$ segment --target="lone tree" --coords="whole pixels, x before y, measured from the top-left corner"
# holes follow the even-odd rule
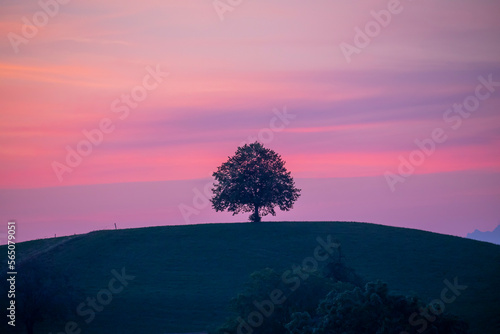
[[[241,212],[253,212],[250,217],[251,222],[260,222],[262,217],[268,214],[277,215],[273,207],[277,206],[284,211],[289,211],[300,195],[300,189],[296,189],[291,173],[286,170],[285,163],[278,154],[256,142],[238,148],[234,156],[221,165],[213,175],[217,182],[212,190],[215,196],[211,200],[213,208],[217,211],[231,211],[234,215]]]

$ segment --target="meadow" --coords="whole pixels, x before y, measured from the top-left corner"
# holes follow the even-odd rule
[[[134,276],[121,291],[113,294],[111,301],[87,324],[84,317],[79,316],[50,323],[39,323],[34,333],[62,333],[68,320],[76,322],[83,333],[174,333],[206,331],[222,323],[229,314],[228,303],[242,288],[252,272],[268,267],[283,271],[311,256],[318,245],[317,237],[325,239],[329,235],[341,242],[345,262],[367,281],[379,279],[388,283],[391,290],[397,293],[418,296],[427,302],[439,298],[447,280],[451,282],[456,278],[460,284],[468,286],[446,309],[469,322],[472,333],[498,333],[500,326],[500,290],[497,285],[500,274],[500,246],[468,239],[417,230],[364,223],[349,222],[266,222],[256,223],[209,224],[96,231],[88,234],[24,242],[17,245],[18,256],[22,258],[49,258],[54,265],[53,271],[68,274],[72,285],[81,289],[84,297],[95,297],[102,289],[107,289],[115,271]],[[0,253],[7,253],[6,246],[0,246]],[[74,304],[75,310],[80,302]]]

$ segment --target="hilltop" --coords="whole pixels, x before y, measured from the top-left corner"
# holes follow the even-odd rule
[[[500,290],[497,285],[500,274],[500,246],[468,239],[417,230],[354,222],[275,222],[248,224],[209,224],[98,231],[78,236],[30,241],[18,244],[18,255],[22,257],[50,257],[59,272],[71,272],[71,283],[83,289],[86,296],[95,297],[100,290],[107,287],[113,275],[112,270],[121,271],[123,267],[128,275],[136,276],[87,326],[81,317],[76,319],[84,332],[99,333],[159,333],[204,331],[210,326],[222,323],[228,314],[228,301],[237,294],[252,272],[268,267],[284,270],[312,255],[317,244],[316,238],[330,235],[341,242],[346,263],[367,280],[384,280],[392,291],[409,295],[417,295],[427,302],[440,297],[441,291],[446,287],[444,280],[452,281],[456,278],[467,288],[454,302],[446,306],[446,310],[456,314],[470,322],[473,333],[496,333],[499,328],[495,320],[500,317]],[[36,331],[58,333],[64,330],[65,321],[56,324],[39,326]],[[0,252],[6,253],[6,246],[1,246]]]

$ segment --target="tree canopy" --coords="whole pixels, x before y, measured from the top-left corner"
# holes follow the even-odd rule
[[[242,333],[263,334],[405,334],[438,333],[467,334],[469,330],[468,324],[459,318],[446,312],[437,304],[425,304],[419,297],[401,295],[390,291],[388,285],[382,281],[370,282],[359,286],[362,280],[353,269],[342,263],[340,272],[350,273],[337,280],[331,273],[330,263],[324,268],[303,277],[303,268],[297,267],[292,271],[279,272],[268,268],[252,273],[249,281],[241,292],[231,302],[230,308],[233,313],[222,326],[212,332],[216,334]],[[282,292],[276,295],[276,291]]]
[[[300,189],[296,188],[290,172],[285,168],[285,164],[280,155],[270,149],[265,148],[262,144],[255,142],[238,148],[234,156],[228,158],[213,175],[217,183],[212,190],[215,196],[211,200],[213,208],[217,211],[231,211],[234,215],[241,212],[251,212],[250,221],[259,222],[262,216],[269,214],[276,215],[274,207],[278,206],[282,211],[289,211],[300,195]]]

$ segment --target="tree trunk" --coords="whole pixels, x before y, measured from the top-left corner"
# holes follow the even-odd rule
[[[259,206],[255,205],[254,206],[253,222],[260,222],[261,220],[259,212]]]

